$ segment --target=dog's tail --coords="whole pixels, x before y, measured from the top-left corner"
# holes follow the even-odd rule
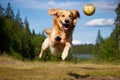
[[[44,32],[48,35],[50,35],[52,31],[52,29],[45,29]]]

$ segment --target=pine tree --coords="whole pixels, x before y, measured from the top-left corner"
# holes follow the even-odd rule
[[[101,33],[99,29],[98,32],[96,40],[96,46],[99,47],[103,39],[101,35]]]
[[[119,2],[118,6],[115,11],[117,16],[115,20],[115,24],[114,22],[115,26],[115,28],[112,33],[111,35],[112,39],[113,37],[114,39],[117,43],[116,42],[117,46],[117,49],[120,49],[120,4]]]
[[[118,38],[117,36],[118,40],[117,38],[118,42],[119,46],[118,44],[119,52],[120,54],[120,4],[119,2],[118,6],[115,11],[116,11],[117,16],[115,22],[116,27],[117,31],[117,32]]]
[[[0,16],[3,16],[4,14],[4,7],[3,9],[2,5],[0,5]]]
[[[22,20],[20,16],[20,11],[18,9],[15,19],[17,22],[17,23],[22,24],[23,24]]]
[[[27,19],[27,16],[24,21],[25,29],[28,34],[31,34],[29,27],[29,23]]]
[[[32,35],[35,36],[36,34],[34,28],[32,31]]]
[[[120,26],[120,4],[119,2],[118,6],[115,11],[117,15],[116,19],[115,20],[115,24],[116,26]]]
[[[5,14],[7,18],[14,18],[14,13],[10,4],[10,3],[9,1],[6,9]]]

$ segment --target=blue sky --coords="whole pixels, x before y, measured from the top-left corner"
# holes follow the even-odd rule
[[[51,28],[53,23],[52,22],[53,17],[48,15],[48,9],[53,8],[70,9],[75,9],[79,10],[81,18],[79,19],[73,33],[73,44],[80,44],[91,43],[95,43],[98,31],[99,30],[101,30],[101,35],[105,38],[109,36],[113,30],[114,29],[114,25],[113,25],[116,15],[115,10],[117,6],[120,1],[118,0],[0,0],[0,4],[5,8],[6,8],[8,2],[10,2],[13,10],[14,10],[14,14],[15,12],[16,14],[17,10],[20,10],[21,15],[20,15],[23,20],[24,20],[26,16],[27,16],[29,23],[30,29],[32,30],[34,29],[36,33],[41,33],[44,29],[45,28]],[[93,4],[96,8],[94,15],[90,16],[86,16],[83,12],[83,6],[89,3]]]

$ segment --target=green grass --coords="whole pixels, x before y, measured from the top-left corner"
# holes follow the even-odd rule
[[[80,77],[82,78],[91,76],[102,77],[109,77],[107,76],[115,77],[119,77],[120,75],[120,64],[108,63],[102,63],[98,64],[89,62],[79,62],[75,64],[75,63],[68,62],[64,61],[56,62],[48,62],[32,61],[24,61],[26,62],[16,60],[12,58],[2,56],[1,58],[0,56],[0,80],[64,80],[75,79],[76,77]]]

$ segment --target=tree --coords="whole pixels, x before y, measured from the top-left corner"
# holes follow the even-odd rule
[[[3,16],[4,14],[4,7],[3,9],[2,5],[0,5],[0,16]]]
[[[115,28],[112,33],[111,36],[112,37],[114,38],[117,44],[118,44],[116,48],[119,49],[120,49],[119,46],[120,48],[120,4],[119,2],[118,6],[115,11],[117,16],[115,20],[115,24],[114,22],[115,26]]]
[[[9,1],[6,9],[5,14],[7,18],[14,18],[14,13],[10,4],[10,3]]]
[[[99,29],[98,32],[96,40],[96,46],[99,47],[103,39],[101,35],[101,33]]]
[[[97,39],[96,37],[96,42],[95,53],[94,54],[98,55],[99,51],[100,53],[100,48],[102,44],[103,38],[102,38],[100,30],[98,30]]]
[[[34,28],[32,31],[32,35],[35,36],[36,34]]]
[[[28,24],[27,16],[24,21],[24,23],[25,29],[28,34],[31,34],[29,27],[29,22]]]
[[[22,20],[20,16],[20,11],[18,9],[15,19],[16,20],[18,24],[23,24]]]

